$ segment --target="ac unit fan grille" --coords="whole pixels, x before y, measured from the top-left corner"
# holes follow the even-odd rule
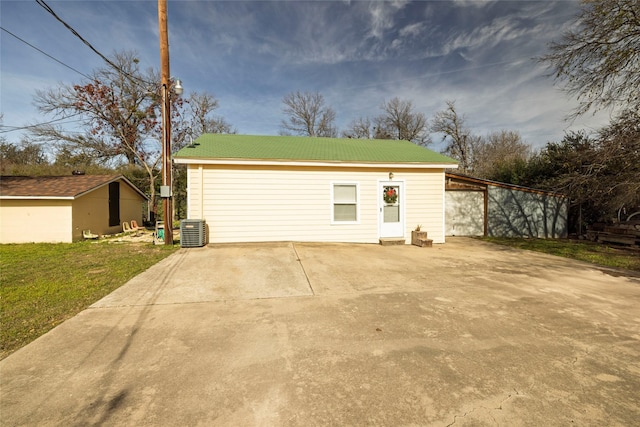
[[[206,243],[206,226],[204,220],[182,220],[181,223],[180,229],[181,237],[180,235],[181,247],[203,247]]]

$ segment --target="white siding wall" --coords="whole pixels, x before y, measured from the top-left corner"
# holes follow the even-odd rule
[[[209,242],[297,241],[377,243],[379,226],[378,181],[387,180],[390,170],[378,170],[359,168],[306,168],[296,167],[284,168],[249,166],[210,166],[190,165],[188,171],[188,217],[192,219],[205,219],[209,230]],[[408,172],[394,170],[394,180],[405,181],[406,209],[405,237],[410,244],[410,232],[419,223],[436,243],[444,243],[444,170],[421,169]],[[332,205],[331,196],[331,185],[338,182],[359,182],[359,220],[357,224],[331,224]]]
[[[394,172],[394,179],[406,179],[406,224],[405,224],[407,243],[411,244],[411,231],[415,229],[417,225],[421,225],[421,231],[428,231],[428,238],[432,239],[434,243],[445,243],[444,229],[445,225],[445,205],[444,192],[445,182],[443,169],[425,169],[412,172]]]
[[[37,242],[68,243],[72,242],[72,211],[71,200],[5,200],[0,201],[0,243],[26,243]]]

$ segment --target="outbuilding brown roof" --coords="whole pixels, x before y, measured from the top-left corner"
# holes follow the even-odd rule
[[[55,198],[59,197],[64,198],[74,198],[117,180],[122,179],[130,185],[144,197],[146,197],[122,175],[68,175],[66,176],[4,176],[0,177],[0,197],[22,197]]]

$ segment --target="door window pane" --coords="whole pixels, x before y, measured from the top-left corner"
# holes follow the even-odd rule
[[[383,221],[386,223],[399,222],[400,220],[400,210],[399,206],[395,205],[389,205],[387,206],[383,206]]]

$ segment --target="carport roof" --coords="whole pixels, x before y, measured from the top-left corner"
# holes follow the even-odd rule
[[[370,140],[362,139],[277,136],[236,135],[224,134],[205,134],[196,139],[193,144],[182,149],[173,156],[181,163],[187,163],[181,159],[203,159],[258,160],[316,162],[384,163],[431,164],[445,164],[449,167],[455,167],[457,163],[455,160],[410,142],[397,140]]]
[[[562,193],[538,189],[512,184],[479,178],[473,177],[459,173],[445,172],[446,182],[445,188],[448,190],[455,190],[455,188],[451,182],[453,180],[463,184],[467,184],[469,189],[475,185],[479,185],[485,189],[487,186],[491,186],[532,193],[558,197],[567,197],[566,194]]]

